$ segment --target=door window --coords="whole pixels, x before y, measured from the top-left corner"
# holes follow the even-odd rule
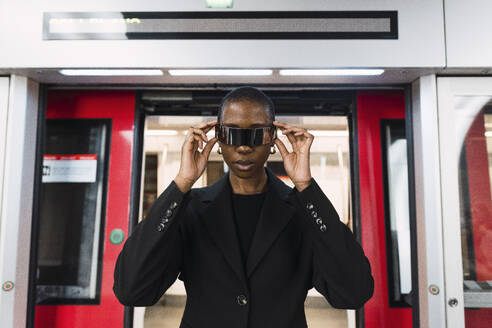
[[[108,146],[109,120],[49,119],[46,124],[40,209],[40,224],[39,229],[36,298],[37,304],[65,304],[98,303],[100,294],[100,280],[102,260],[102,244],[103,240],[106,186],[108,162]]]

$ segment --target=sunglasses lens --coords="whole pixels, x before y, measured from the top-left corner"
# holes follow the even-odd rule
[[[216,126],[216,136],[218,140],[225,144],[237,146],[241,145],[256,146],[264,144],[268,144],[272,142],[276,135],[275,129],[271,127],[255,128],[251,129],[241,128],[234,128],[221,125],[222,126]]]

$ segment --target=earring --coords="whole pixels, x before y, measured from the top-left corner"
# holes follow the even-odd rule
[[[274,145],[272,145],[270,150],[270,154],[275,154],[276,153],[276,149]]]
[[[217,150],[218,155],[219,154],[222,154],[222,150],[220,146],[219,146]]]

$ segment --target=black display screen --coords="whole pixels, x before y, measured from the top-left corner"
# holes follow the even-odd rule
[[[208,11],[204,12],[50,12],[44,13],[43,40],[87,40],[166,39],[398,39],[397,16],[397,11],[284,11],[276,12],[268,11],[250,12],[228,11]]]

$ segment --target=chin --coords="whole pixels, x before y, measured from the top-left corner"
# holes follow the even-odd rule
[[[235,169],[233,170],[232,170],[236,176],[243,178],[248,178],[256,175],[257,174],[256,171],[252,170],[250,171],[244,171]]]

